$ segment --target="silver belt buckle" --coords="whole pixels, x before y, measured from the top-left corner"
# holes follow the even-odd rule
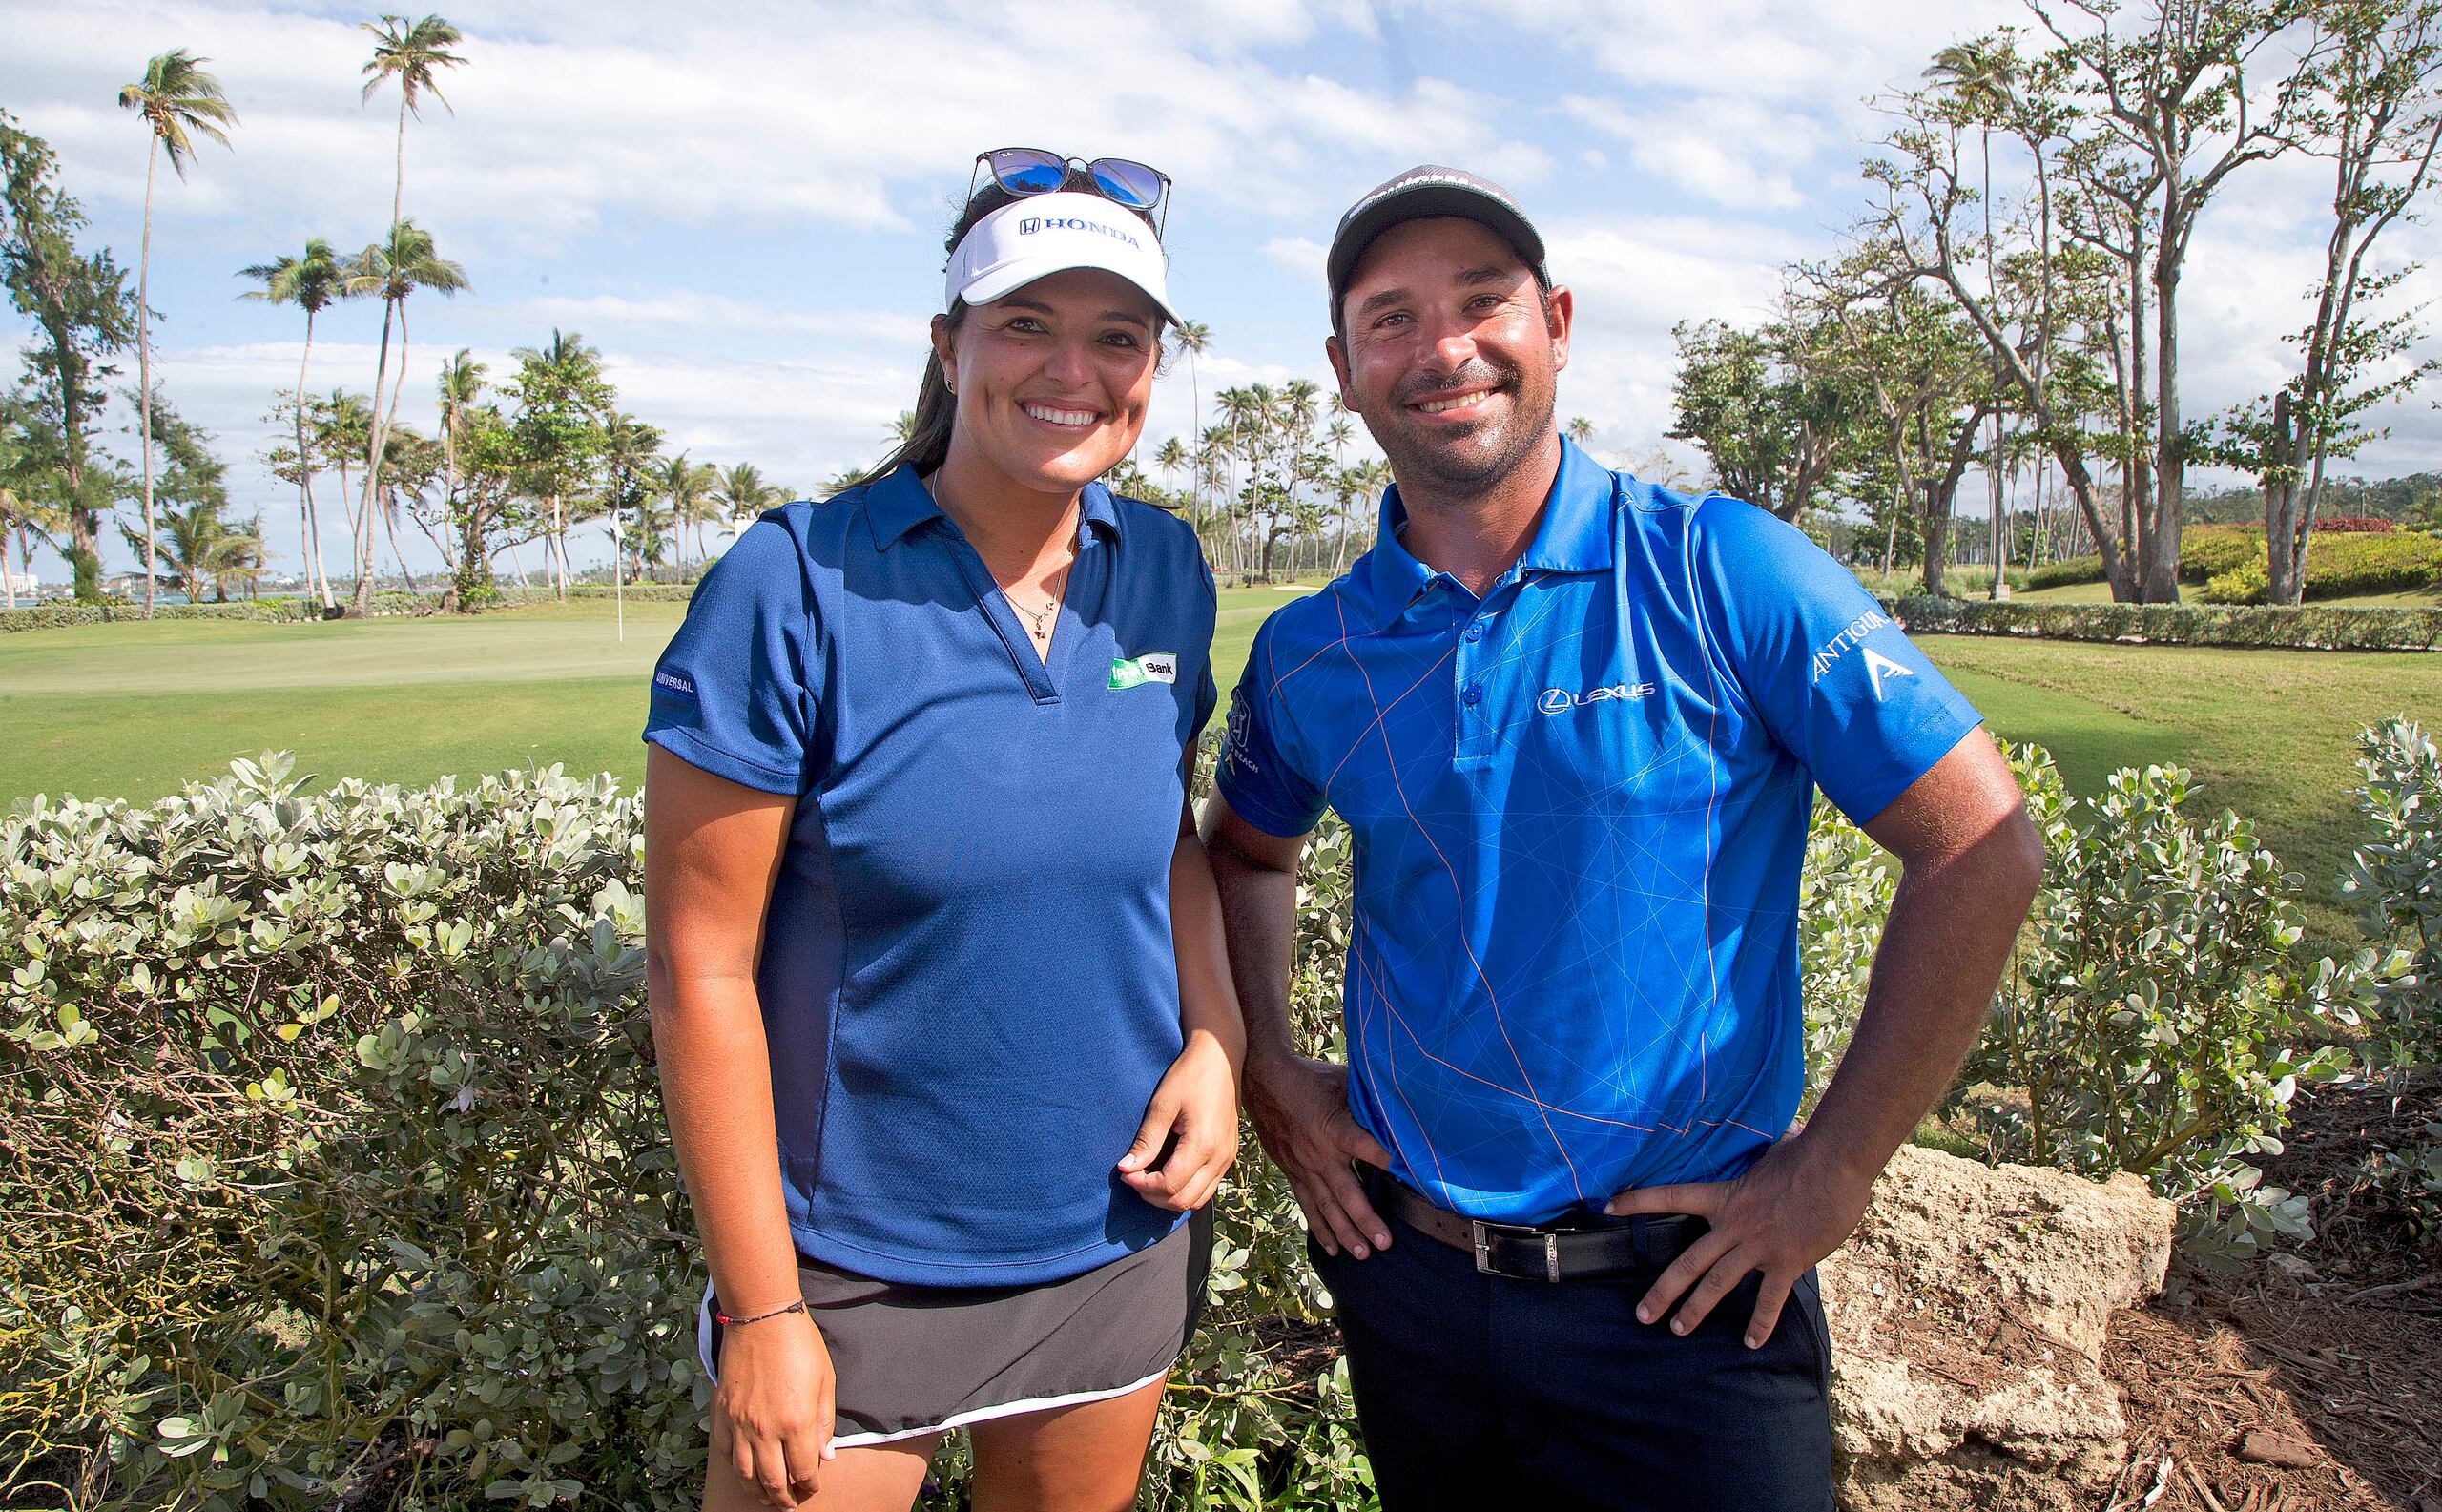
[[[1539,1236],[1542,1239],[1547,1280],[1556,1283],[1562,1280],[1557,1231],[1539,1232],[1532,1227],[1471,1220],[1475,1268],[1479,1274],[1497,1274],[1490,1262],[1490,1241],[1495,1236],[1531,1239]]]

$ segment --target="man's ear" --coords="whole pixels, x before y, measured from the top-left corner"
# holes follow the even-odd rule
[[[1573,321],[1573,293],[1565,286],[1555,285],[1550,291],[1546,300],[1547,327],[1553,345],[1554,372],[1565,369],[1568,361],[1570,333]]]
[[[1340,341],[1336,336],[1326,338],[1325,345],[1326,355],[1334,372],[1342,405],[1349,412],[1362,415],[1351,383],[1348,364]]]

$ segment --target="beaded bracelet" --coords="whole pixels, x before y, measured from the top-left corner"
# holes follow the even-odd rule
[[[747,1317],[733,1317],[715,1308],[713,1315],[715,1322],[725,1328],[746,1325],[793,1313],[804,1313],[806,1309],[804,1301],[800,1298],[779,1308]]]

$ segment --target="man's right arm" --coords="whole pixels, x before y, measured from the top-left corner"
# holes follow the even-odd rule
[[[1368,1202],[1349,1162],[1354,1159],[1387,1169],[1388,1153],[1356,1124],[1348,1107],[1346,1067],[1304,1057],[1296,1051],[1287,994],[1293,962],[1297,869],[1304,838],[1273,836],[1244,820],[1216,789],[1206,806],[1200,829],[1220,898],[1230,964],[1247,1030],[1244,1102],[1264,1148],[1289,1179],[1315,1239],[1332,1254],[1346,1251],[1360,1260],[1391,1242],[1388,1227]]]

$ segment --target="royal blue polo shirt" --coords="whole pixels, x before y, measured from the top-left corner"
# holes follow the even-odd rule
[[[797,800],[768,913],[757,971],[788,1216],[801,1253],[880,1280],[936,1285],[1026,1284],[1076,1274],[1160,1239],[1179,1217],[1138,1197],[1113,1171],[1183,1039],[1168,887],[1184,798],[1185,758],[1215,701],[1208,662],[1216,598],[1191,528],[1170,515],[1091,484],[1046,665],[969,543],[908,468],[819,504],[794,503],[761,516],[709,571],[653,673],[645,739],[716,777]]]
[[[1794,903],[1814,788],[1857,820],[1870,819],[1975,728],[1979,719],[1848,572],[1786,523],[1728,496],[1687,498],[1607,470],[1563,441],[1562,465],[1531,546],[1480,599],[1405,550],[1397,488],[1385,494],[1377,545],[1325,590],[1279,609],[1261,628],[1233,699],[1218,786],[1237,815],[1273,836],[1303,835],[1329,805],[1354,831],[1354,922],[1343,992],[1354,1116],[1392,1153],[1395,1173],[1453,1210],[1500,1222],[1543,1222],[1637,1186],[1734,1177],[1790,1125],[1800,1104],[1803,1034]]]

